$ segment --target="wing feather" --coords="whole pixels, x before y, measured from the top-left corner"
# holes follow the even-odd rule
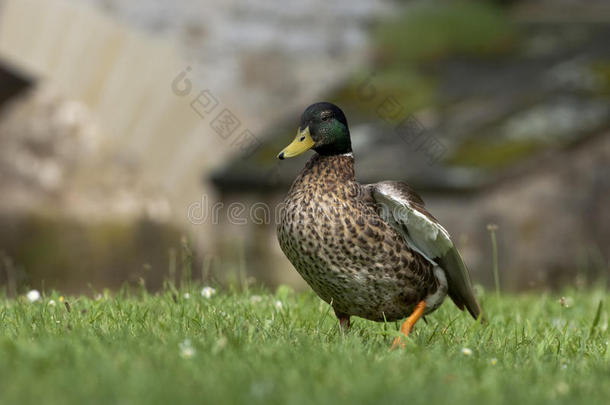
[[[449,234],[424,207],[424,202],[406,183],[386,181],[365,186],[370,192],[384,220],[389,223],[403,235],[410,247],[432,263],[442,268],[445,272],[448,282],[449,295],[457,306],[462,310],[466,308],[472,316],[476,319],[482,316],[482,311],[475,297],[468,271]]]

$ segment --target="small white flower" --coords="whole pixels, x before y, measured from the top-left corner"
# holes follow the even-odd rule
[[[195,352],[195,350],[191,347],[185,347],[187,348],[183,348],[181,353],[182,357],[186,358],[190,358],[194,356]]]
[[[201,292],[201,295],[206,298],[211,298],[215,293],[216,295],[216,291],[214,288],[207,286],[203,288]]]
[[[228,342],[227,338],[223,336],[221,336],[216,342],[213,348],[212,347],[212,352],[213,354],[217,354],[225,348]]]
[[[48,305],[52,307],[55,307],[56,306],[56,302],[53,300],[49,300]]]
[[[38,301],[41,297],[39,291],[34,289],[28,292],[26,296],[29,301],[32,302]]]
[[[184,294],[184,298],[187,299],[191,298],[190,297],[190,292],[189,294],[188,292]]]
[[[495,366],[496,365],[498,361],[497,358],[492,358],[490,361],[491,365]]]
[[[471,349],[469,348],[462,348],[461,351],[463,355],[467,356],[471,356],[473,353]]]
[[[196,352],[194,348],[192,347],[191,342],[189,339],[185,339],[183,342],[179,343],[180,355],[182,357],[186,359],[191,358],[195,355]]]
[[[281,301],[277,300],[274,305],[276,310],[281,311],[283,307],[283,305]]]
[[[262,301],[262,297],[258,295],[254,295],[250,297],[250,302],[253,304],[260,303]]]

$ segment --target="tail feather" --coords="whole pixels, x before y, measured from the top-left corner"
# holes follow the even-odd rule
[[[474,290],[471,283],[468,272],[457,250],[454,248],[448,251],[445,255],[438,260],[438,264],[445,270],[448,281],[448,294],[458,308],[462,310],[466,309],[471,314],[474,319],[481,319],[482,322],[486,322],[483,312],[474,294]]]

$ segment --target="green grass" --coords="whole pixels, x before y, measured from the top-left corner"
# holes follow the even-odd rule
[[[276,293],[241,293],[221,290],[210,298],[201,297],[199,288],[192,287],[189,298],[184,297],[185,290],[152,295],[145,292],[123,292],[98,298],[68,297],[70,312],[55,292],[32,304],[23,297],[13,300],[0,298],[0,403],[5,404],[230,403],[353,403],[466,404],[481,403],[532,404],[544,402],[602,404],[610,398],[610,360],[607,306],[598,311],[600,301],[608,303],[609,293],[601,289],[586,291],[564,291],[569,307],[561,304],[557,295],[537,294],[495,297],[491,292],[480,297],[490,322],[486,325],[477,324],[447,301],[439,311],[428,317],[428,324],[418,323],[404,351],[388,351],[399,324],[375,323],[356,318],[351,333],[342,336],[330,308],[311,293],[297,294],[283,287]],[[472,350],[470,355],[462,353],[464,348]]]

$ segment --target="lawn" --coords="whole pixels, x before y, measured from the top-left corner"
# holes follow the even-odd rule
[[[477,324],[448,301],[425,322],[418,323],[404,351],[388,351],[399,324],[376,323],[354,318],[352,330],[345,336],[340,333],[331,310],[312,293],[295,293],[283,287],[276,292],[210,290],[195,286],[178,290],[170,288],[156,295],[137,290],[65,298],[54,291],[31,303],[25,295],[13,300],[0,297],[0,404],[98,404],[293,403],[378,403],[439,404],[505,403],[509,404],[562,403],[608,404],[610,396],[610,359],[607,305],[610,294],[601,288],[585,291],[567,290],[561,295],[537,294],[497,296],[482,292],[481,300],[490,322],[486,325]]]

